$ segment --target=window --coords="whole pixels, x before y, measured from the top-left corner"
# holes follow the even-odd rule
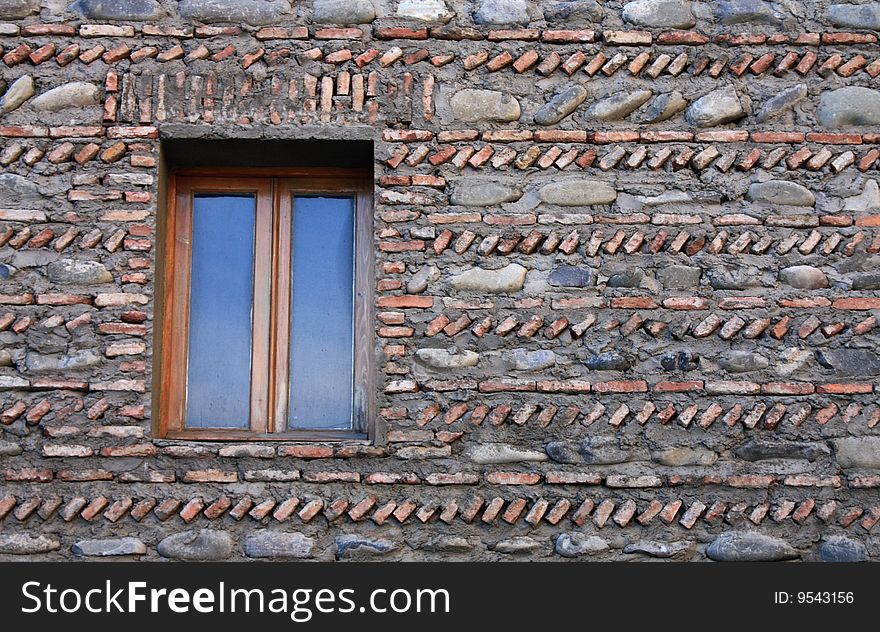
[[[166,228],[161,390],[160,434],[169,438],[216,439],[321,439],[366,436],[372,419],[372,238],[371,181],[361,172],[346,170],[300,170],[268,176],[245,177],[201,169],[173,175],[169,197],[172,202]]]

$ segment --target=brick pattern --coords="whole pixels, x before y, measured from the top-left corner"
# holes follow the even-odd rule
[[[551,3],[536,3],[527,24],[480,24],[472,2],[453,0],[448,23],[400,17],[391,1],[370,24],[314,24],[310,3],[295,3],[270,24],[204,23],[175,15],[143,21],[40,12],[0,18],[0,76],[8,91],[0,104],[0,447],[0,559],[11,558],[9,539],[44,534],[60,543],[51,552],[35,547],[29,559],[66,559],[78,539],[134,536],[146,543],[145,559],[158,559],[161,540],[188,530],[226,531],[237,542],[262,531],[300,531],[319,544],[320,560],[343,556],[333,538],[352,533],[393,559],[438,559],[463,553],[478,559],[500,559],[525,541],[535,545],[517,559],[560,559],[566,534],[596,535],[610,546],[593,559],[633,559],[626,546],[659,541],[685,547],[673,559],[706,559],[706,544],[729,531],[755,531],[788,542],[802,559],[818,559],[822,541],[840,535],[876,560],[880,455],[877,344],[880,121],[828,126],[822,101],[841,88],[874,89],[880,66],[876,31],[834,26],[823,2],[803,2],[802,13],[774,24],[723,24],[708,3],[694,3],[695,27],[678,30],[626,22],[619,0],[602,3],[602,17],[552,17]],[[380,433],[375,442],[214,444],[156,439],[153,433],[153,372],[157,292],[161,138],[295,138],[304,127],[332,138],[352,128],[375,142],[376,344]],[[698,127],[690,110],[697,100],[731,87],[743,110],[725,122]],[[38,99],[59,87],[95,86],[99,99],[67,92],[62,104],[38,107],[33,97],[9,106],[13,85],[25,90],[30,79]],[[592,105],[639,90],[650,92],[643,106],[594,117]],[[645,110],[675,90],[687,103],[663,121],[644,123]],[[525,282],[498,288],[485,279],[508,267],[525,269]],[[764,117],[762,107],[785,90],[803,90],[802,98]],[[588,95],[546,119],[573,85]],[[761,196],[755,185],[800,186]],[[467,90],[487,91],[467,108]]]

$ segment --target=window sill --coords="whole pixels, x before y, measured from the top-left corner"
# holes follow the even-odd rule
[[[367,434],[353,431],[333,430],[320,431],[316,430],[307,430],[278,433],[255,433],[247,431],[215,429],[172,431],[157,439],[193,441],[217,441],[276,442],[280,441],[311,442],[352,442],[368,444],[370,440]]]

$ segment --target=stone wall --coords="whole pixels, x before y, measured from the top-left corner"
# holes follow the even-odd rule
[[[270,557],[412,559],[877,559],[880,554],[880,407],[876,404],[880,232],[879,2],[730,1],[322,0],[0,0],[0,452],[0,559],[67,559],[110,555],[207,559]],[[153,433],[155,315],[163,138],[374,138],[377,340],[379,432],[372,442],[219,444],[162,440]]]

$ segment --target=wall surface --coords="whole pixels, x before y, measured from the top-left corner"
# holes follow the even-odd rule
[[[877,403],[880,222],[880,90],[880,2],[727,1],[321,0],[0,0],[0,559],[70,559],[120,555],[149,560],[296,557],[321,559],[722,560],[750,559],[859,560],[880,558],[880,408]],[[162,139],[283,138],[374,139],[378,436],[372,442],[220,444],[162,440],[153,433],[156,326]]]

